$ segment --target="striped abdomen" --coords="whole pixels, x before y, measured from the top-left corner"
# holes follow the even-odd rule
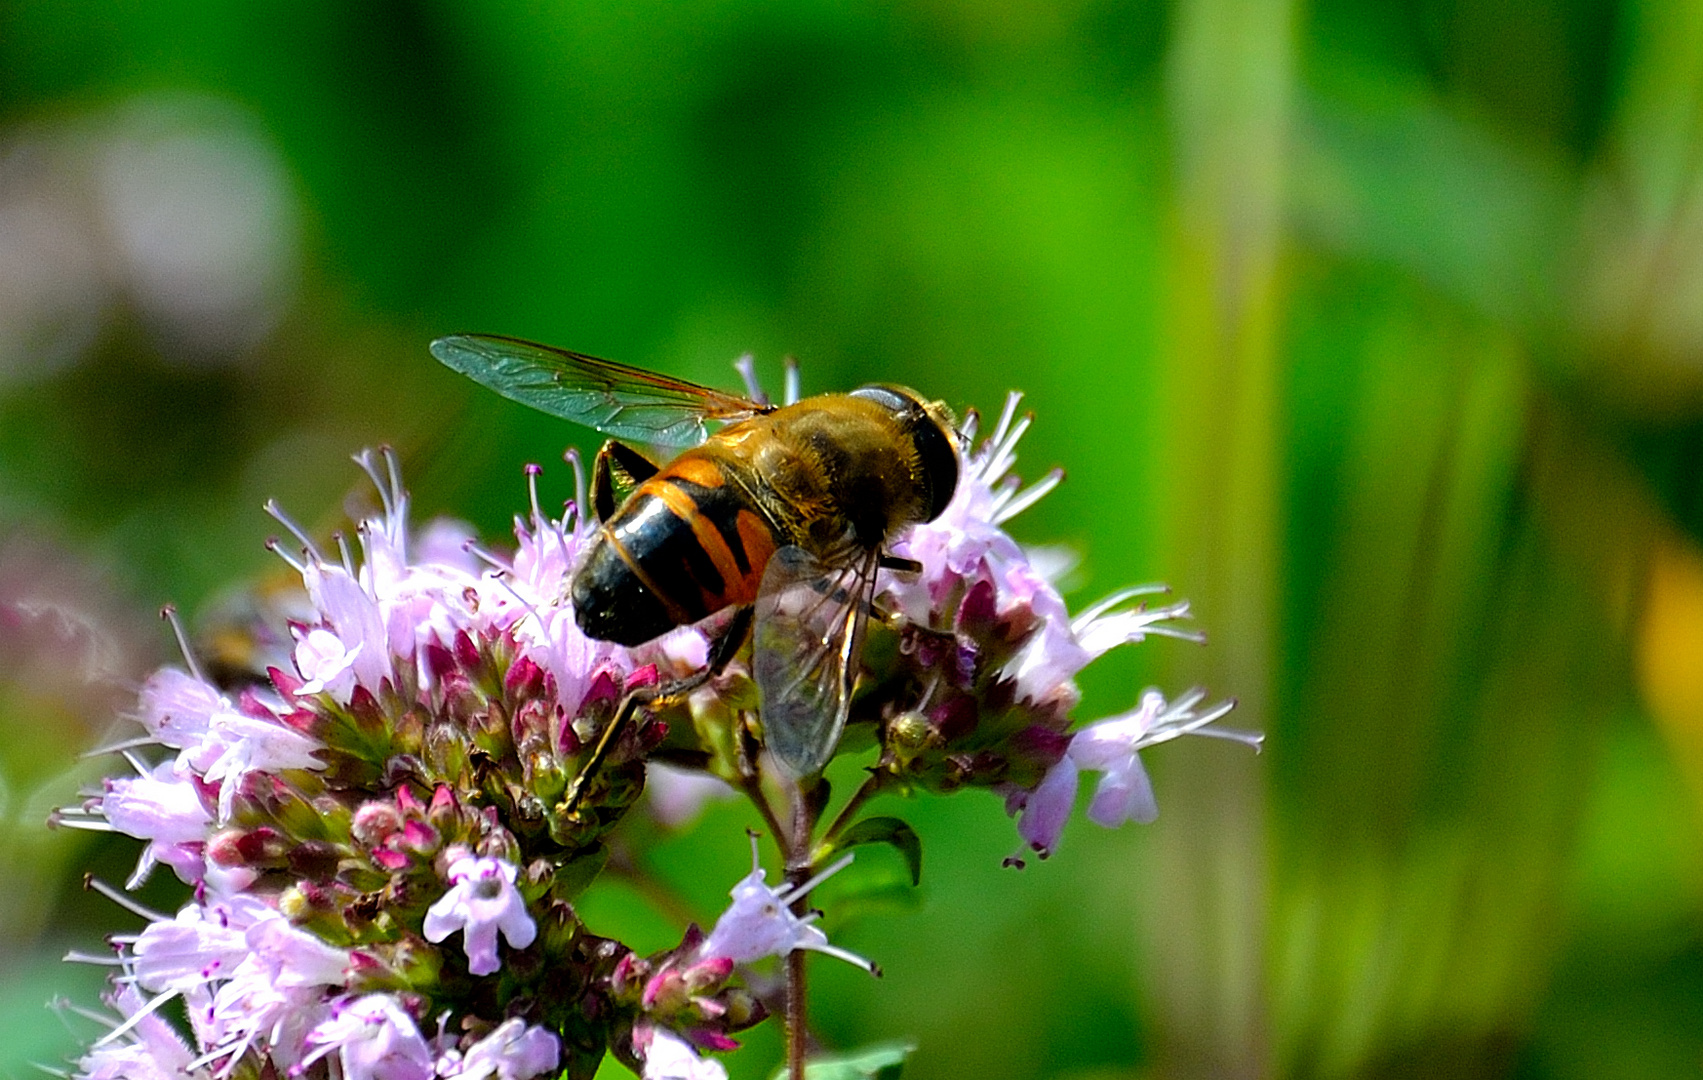
[[[729,606],[750,604],[755,600],[769,559],[779,545],[771,525],[738,483],[729,483],[722,465],[701,451],[688,451],[640,485],[600,529],[570,588],[579,626],[590,637],[630,646],[645,642],[674,627],[692,623]]]

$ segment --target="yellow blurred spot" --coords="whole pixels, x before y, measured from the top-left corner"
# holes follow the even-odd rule
[[[1703,549],[1690,539],[1670,534],[1652,547],[1643,612],[1637,629],[1636,652],[1637,679],[1646,704],[1654,715],[1696,797],[1703,803]]]

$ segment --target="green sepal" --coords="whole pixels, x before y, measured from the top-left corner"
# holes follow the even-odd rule
[[[896,817],[875,817],[861,820],[822,845],[816,853],[812,863],[819,865],[834,855],[857,846],[873,843],[884,843],[897,849],[905,859],[913,886],[920,884],[922,853],[920,838],[908,823]]]
[[[820,1057],[807,1063],[805,1069],[806,1080],[899,1080],[905,1060],[916,1049],[912,1043],[883,1043],[845,1054]],[[788,1070],[784,1065],[772,1075],[771,1080],[788,1080]]]

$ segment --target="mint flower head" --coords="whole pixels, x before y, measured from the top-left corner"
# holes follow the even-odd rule
[[[245,627],[259,662],[204,671],[179,627],[185,662],[148,677],[132,714],[142,734],[117,745],[128,770],[56,817],[62,825],[121,832],[143,841],[131,888],[163,866],[191,890],[176,913],[146,911],[97,884],[148,921],[140,933],[118,936],[107,1014],[78,1013],[101,1027],[73,1076],[216,1080],[589,1080],[609,1054],[647,1079],[725,1077],[713,1054],[737,1048],[736,1035],[784,1008],[795,1071],[808,1042],[802,994],[778,994],[774,971],[799,988],[807,953],[823,953],[878,974],[872,961],[830,943],[811,907],[818,884],[850,866],[852,846],[888,843],[920,874],[920,840],[897,817],[859,817],[874,794],[980,788],[1002,796],[1027,853],[1054,850],[1075,807],[1083,772],[1098,774],[1087,816],[1103,826],[1153,819],[1156,809],[1140,751],[1185,734],[1215,734],[1259,746],[1259,736],[1211,727],[1233,704],[1148,691],[1131,712],[1076,727],[1077,673],[1110,649],[1157,635],[1197,640],[1184,602],[1148,606],[1157,589],[1126,589],[1072,616],[1053,581],[1060,560],[1016,543],[1004,525],[1059,482],[1057,471],[1026,489],[1010,474],[1024,429],[1013,394],[992,434],[977,445],[973,414],[958,434],[957,485],[941,513],[895,538],[868,602],[836,668],[857,736],[824,751],[864,754],[865,782],[826,819],[833,791],[817,772],[783,766],[765,739],[763,699],[774,687],[753,676],[753,636],[776,629],[730,608],[632,647],[587,637],[570,588],[598,529],[579,497],[554,518],[539,508],[534,467],[509,551],[486,549],[454,521],[414,528],[394,455],[359,455],[380,504],[351,533],[322,544],[269,504],[291,541],[271,543],[295,579],[285,600],[257,608],[286,616]],[[646,829],[617,830],[650,785],[656,822],[683,824],[714,794],[750,799],[779,850],[783,875],[771,886],[757,856],[707,933],[689,924],[675,946],[645,955],[585,924],[575,904],[606,864],[639,874]],[[608,514],[607,472],[593,501]]]
[[[1056,846],[1075,801],[1077,768],[1104,769],[1106,776],[1089,817],[1104,826],[1153,819],[1152,795],[1134,749],[1183,733],[1219,734],[1259,746],[1260,736],[1205,728],[1234,706],[1226,701],[1195,714],[1205,693],[1193,690],[1182,702],[1186,721],[1164,722],[1143,741],[1131,738],[1121,766],[1095,750],[1111,721],[1072,731],[1071,711],[1080,699],[1074,676],[1110,649],[1156,635],[1200,642],[1204,635],[1181,624],[1190,614],[1186,600],[1150,607],[1145,600],[1166,590],[1152,586],[1123,589],[1072,617],[1052,577],[1062,563],[1054,553],[1027,550],[1005,531],[1004,524],[1052,490],[1063,477],[1057,469],[1025,489],[1011,473],[1017,444],[1032,419],[1015,415],[1020,398],[1012,393],[992,433],[968,454],[955,495],[939,518],[916,526],[895,547],[895,554],[920,563],[920,573],[884,575],[880,599],[898,614],[888,628],[897,637],[887,662],[869,673],[876,688],[866,695],[865,719],[875,720],[882,751],[874,773],[876,784],[948,792],[964,786],[986,787],[1004,796],[1026,848],[1046,857]],[[972,414],[962,436],[966,446],[974,441],[977,420]],[[1126,813],[1109,810],[1115,796],[1130,804]]]
[[[280,553],[300,578],[299,616],[283,628],[284,656],[266,671],[215,686],[185,647],[187,668],[164,668],[145,681],[135,715],[145,734],[124,747],[133,770],[58,819],[66,825],[124,832],[146,841],[132,886],[163,864],[195,891],[176,915],[152,913],[142,933],[117,939],[121,968],[110,1003],[118,1013],[78,1065],[79,1076],[148,1075],[128,1063],[152,1054],[168,1076],[413,1079],[589,1075],[614,1043],[636,1061],[632,1032],[680,1024],[698,1044],[725,1050],[731,1033],[763,1017],[761,1005],[731,982],[731,963],[698,975],[689,1001],[649,1001],[628,989],[635,968],[666,969],[585,928],[572,903],[607,855],[603,840],[643,791],[645,758],[691,717],[683,704],[657,703],[608,743],[595,770],[585,768],[623,699],[704,664],[705,636],[689,627],[632,650],[583,637],[565,600],[567,577],[589,530],[575,506],[553,521],[533,504],[507,557],[476,548],[463,528],[441,523],[416,536],[393,457],[357,459],[378,487],[382,509],[329,554],[271,506],[300,547]],[[175,1000],[188,1030],[163,1020]]]

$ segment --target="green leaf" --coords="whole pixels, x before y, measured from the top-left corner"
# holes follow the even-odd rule
[[[905,1059],[916,1049],[912,1043],[883,1043],[846,1054],[818,1058],[807,1063],[805,1071],[806,1080],[899,1080]],[[772,1075],[771,1080],[789,1080],[787,1067],[783,1066]]]
[[[817,862],[837,853],[863,844],[884,843],[896,848],[905,858],[913,886],[920,883],[922,852],[920,839],[908,823],[894,817],[874,817],[858,822],[828,842],[818,854]]]

